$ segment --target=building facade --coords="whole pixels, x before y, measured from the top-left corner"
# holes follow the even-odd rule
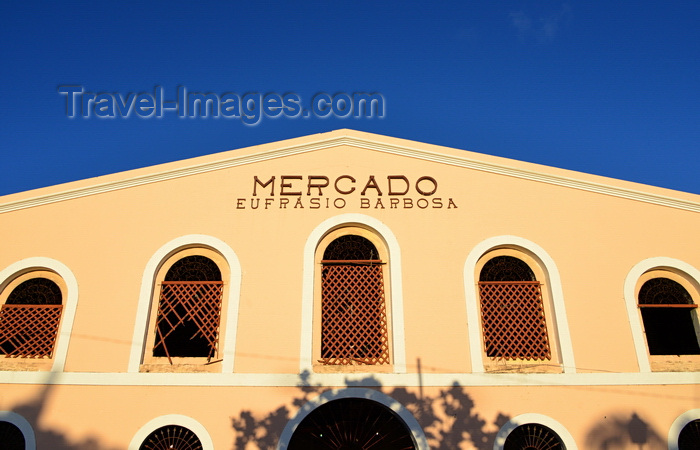
[[[700,196],[357,131],[337,131],[232,151],[0,197],[0,306],[0,440],[11,449],[306,449],[321,448],[442,449],[653,449],[700,448],[700,327],[696,308],[700,301]]]

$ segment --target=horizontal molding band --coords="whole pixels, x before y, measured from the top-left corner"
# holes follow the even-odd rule
[[[697,385],[700,381],[700,373],[687,372],[625,373],[502,374],[479,374],[475,373],[463,374],[410,373],[398,374],[377,373],[331,374],[301,374],[235,373],[231,374],[215,373],[112,373],[0,371],[0,383],[7,385],[81,385],[104,386],[208,386],[231,387],[289,387],[312,386],[335,387],[345,386],[362,387],[446,387],[456,385],[467,387],[480,387],[541,386],[546,387],[569,386],[608,386]]]

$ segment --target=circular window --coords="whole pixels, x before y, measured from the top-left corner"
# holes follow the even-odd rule
[[[329,402],[317,408],[302,420],[296,429],[287,448],[291,450],[360,450],[371,449],[396,450],[415,450],[416,448],[409,429],[400,417],[390,409],[375,401],[357,398],[346,398]]]

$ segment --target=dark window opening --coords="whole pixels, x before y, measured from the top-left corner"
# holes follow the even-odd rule
[[[59,286],[54,282],[45,278],[34,278],[25,281],[18,285],[10,294],[5,304],[26,305],[60,305],[62,302],[62,296]]]
[[[523,261],[517,258],[510,256],[497,256],[485,263],[480,273],[480,281],[489,282],[514,281],[536,281],[535,275],[529,266]]]
[[[504,446],[504,450],[565,450],[565,446],[559,437],[554,431],[547,427],[539,424],[525,424],[515,428],[507,437]]]
[[[416,449],[410,430],[403,421],[394,411],[375,401],[356,398],[349,398],[331,401],[318,407],[302,420],[295,430],[287,448],[291,450],[367,450],[371,449],[394,450],[412,450]]]
[[[653,278],[643,284],[639,292],[638,298],[650,355],[693,355],[700,354],[700,348],[693,320],[695,306],[690,295],[683,286],[672,280],[665,278]]]
[[[678,450],[697,450],[700,446],[700,420],[693,420],[684,426],[679,435],[678,442]]]
[[[157,429],[148,435],[139,448],[139,450],[200,450],[203,448],[200,440],[192,431],[184,427],[173,425],[169,425]]]
[[[172,357],[205,357],[210,360],[217,355],[223,285],[219,268],[211,259],[201,256],[189,256],[177,261],[167,273],[161,287],[156,328],[156,336],[153,352],[153,357],[167,357],[172,364]]]
[[[15,425],[6,421],[0,421],[0,447],[4,450],[25,450],[25,439],[21,430]]]
[[[333,260],[337,261],[342,260],[367,261],[379,259],[377,250],[373,243],[364,237],[356,235],[345,235],[336,239],[329,244],[325,250],[323,260]]]

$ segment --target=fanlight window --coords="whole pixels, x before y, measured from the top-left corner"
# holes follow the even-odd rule
[[[21,283],[11,292],[0,310],[0,352],[8,357],[31,358],[51,358],[53,354],[63,307],[61,291],[57,284],[46,278],[32,278]]]
[[[156,335],[153,350],[153,357],[167,357],[172,364],[172,357],[205,357],[209,360],[217,356],[223,285],[220,269],[213,261],[203,256],[194,255],[182,258],[174,264],[167,273],[161,286],[155,331]]]
[[[301,421],[294,433],[287,448],[291,450],[326,449],[330,450],[353,449],[412,450],[416,448],[409,429],[399,416],[391,410],[383,405],[371,400],[355,398],[348,398],[331,401],[317,408]]]
[[[653,278],[643,284],[638,295],[638,299],[650,355],[691,355],[700,354],[700,349],[693,319],[694,310],[697,306],[686,289],[679,283],[667,278]]]
[[[551,352],[548,336],[541,287],[530,267],[520,259],[509,256],[497,256],[485,263],[480,273],[479,290],[480,294],[483,335],[486,355],[494,359],[513,360],[519,359],[534,360],[551,360]]]
[[[506,450],[565,450],[565,446],[557,434],[549,428],[543,425],[530,423],[516,427],[507,437],[503,449]]]
[[[354,364],[367,365],[390,364],[383,268],[384,262],[380,260],[375,246],[366,238],[355,235],[344,235],[331,242],[324,251],[322,263],[322,293],[321,358],[319,363],[333,365],[345,365]]]
[[[203,448],[201,442],[194,432],[184,427],[175,425],[169,425],[157,429],[147,436],[139,448],[139,450],[200,450]]]

